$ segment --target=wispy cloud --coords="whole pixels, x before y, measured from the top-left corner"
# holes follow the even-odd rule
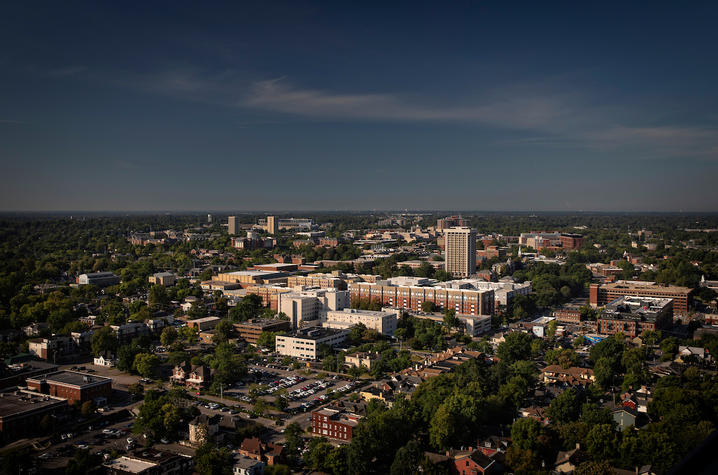
[[[485,124],[525,129],[544,128],[559,121],[567,120],[573,112],[560,97],[516,96],[491,100],[481,104],[471,105],[431,105],[408,101],[395,94],[383,93],[354,94],[336,93],[315,89],[304,89],[293,87],[284,79],[274,79],[254,83],[241,105],[277,112],[309,117],[322,118],[365,120],[420,121],[439,121],[480,122]]]
[[[297,87],[285,77],[251,82],[235,71],[227,70],[212,74],[189,68],[178,68],[149,73],[102,75],[79,68],[75,73],[68,68],[66,74],[84,75],[88,79],[108,82],[114,85],[188,100],[318,120],[351,121],[429,122],[474,124],[512,131],[526,136],[497,142],[506,146],[531,144],[542,147],[581,147],[595,149],[637,149],[646,157],[677,155],[718,157],[718,128],[709,126],[653,125],[648,119],[642,124],[637,122],[641,117],[627,104],[607,104],[591,97],[590,93],[548,81],[533,84],[511,85],[484,91],[466,91],[467,100],[462,102],[389,92],[339,92],[326,89]],[[633,117],[632,123],[624,122],[623,117]]]
[[[519,138],[502,143],[526,144],[555,147],[587,147],[597,149],[642,148],[647,156],[668,155],[686,155],[718,157],[718,129],[706,127],[672,126],[634,126],[624,125],[614,119],[617,108],[592,103],[581,94],[557,93],[552,90],[513,87],[488,92],[477,103],[470,105],[427,105],[409,101],[395,94],[344,94],[315,89],[302,89],[294,87],[282,78],[254,83],[241,105],[281,113],[313,118],[358,120],[469,122],[500,128],[532,132],[532,136]]]

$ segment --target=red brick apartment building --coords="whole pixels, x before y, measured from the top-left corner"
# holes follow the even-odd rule
[[[26,382],[29,389],[36,392],[62,398],[67,399],[70,404],[79,403],[83,403],[87,401],[93,401],[99,398],[110,399],[112,392],[112,379],[78,372],[68,371],[61,371],[37,377],[28,378]]]
[[[568,250],[572,250],[577,249],[583,246],[584,242],[584,238],[581,234],[562,233],[559,237],[563,249]]]
[[[312,412],[312,419],[313,434],[343,441],[351,441],[354,429],[358,424],[362,416],[339,409],[325,408]]]
[[[429,301],[443,309],[454,309],[458,314],[471,315],[493,315],[495,299],[493,290],[451,289],[436,287],[402,286],[381,285],[376,283],[355,282],[350,284],[350,298],[352,302],[362,300],[379,301],[384,306],[409,309],[420,313],[422,303]]]
[[[692,289],[685,287],[666,285],[653,282],[633,281],[622,281],[606,284],[590,284],[589,300],[592,307],[605,305],[623,296],[649,297],[660,298],[668,298],[673,299],[673,313],[681,315],[687,315],[692,301]]]

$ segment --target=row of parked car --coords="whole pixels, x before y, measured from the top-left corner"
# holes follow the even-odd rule
[[[318,381],[307,385],[293,391],[288,394],[288,398],[293,401],[294,400],[301,399],[312,395],[317,392],[332,386],[334,383],[328,380],[326,381]]]
[[[288,388],[295,385],[305,381],[307,379],[301,376],[293,375],[269,383],[267,393],[271,394],[279,390],[283,389]]]

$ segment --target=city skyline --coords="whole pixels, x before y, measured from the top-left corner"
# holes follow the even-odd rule
[[[717,6],[708,3],[680,6],[656,3],[649,7],[612,3],[590,6],[569,4],[496,6],[366,3],[354,8],[308,2],[194,5],[116,5],[79,2],[71,5],[8,5],[0,22],[4,51],[0,56],[0,147],[3,172],[0,182],[0,211],[93,211],[368,210],[435,209],[543,212],[701,212],[718,211],[718,115]]]

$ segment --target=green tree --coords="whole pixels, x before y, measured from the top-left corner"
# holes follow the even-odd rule
[[[422,302],[421,307],[422,311],[426,313],[433,313],[439,310],[438,309],[438,308],[434,302],[430,301],[426,301]]]
[[[222,343],[226,343],[233,334],[234,328],[230,320],[224,319],[217,324],[214,329],[215,333],[213,337],[213,342],[216,344]]]
[[[588,451],[595,460],[610,460],[616,456],[618,452],[618,448],[616,432],[611,424],[600,424],[591,428],[586,437],[586,443]]]
[[[522,450],[536,450],[538,447],[538,441],[542,431],[541,425],[537,420],[530,418],[520,418],[513,423],[511,429],[511,436],[513,445]]]
[[[270,349],[271,351],[275,351],[276,340],[276,336],[283,334],[282,332],[277,332],[263,331],[258,338],[257,345],[261,347]]]
[[[609,462],[605,461],[587,461],[582,463],[577,466],[575,472],[574,470],[574,475],[613,475],[616,473]]]
[[[424,453],[420,445],[417,441],[411,440],[397,451],[391,466],[390,473],[392,475],[412,475],[416,473],[423,458]]]
[[[444,315],[443,320],[446,328],[450,330],[458,326],[459,322],[458,318],[456,317],[456,313],[454,309],[448,309],[444,311]]]
[[[567,389],[561,393],[558,397],[551,401],[547,414],[552,423],[565,423],[577,420],[581,411],[581,402],[575,390],[571,389]]]
[[[142,376],[146,378],[153,378],[160,363],[159,359],[156,355],[147,353],[138,353],[135,357],[134,362],[134,366],[137,372]]]
[[[519,332],[513,332],[505,335],[505,341],[500,343],[497,350],[497,356],[502,360],[510,364],[520,360],[524,360],[530,358],[531,352],[531,336],[525,333]]]
[[[91,348],[94,356],[98,356],[108,354],[115,354],[119,345],[117,337],[111,327],[105,326],[94,332],[91,338]]]
[[[163,285],[155,284],[149,288],[148,295],[149,306],[153,309],[161,309],[167,307],[170,301],[170,299],[166,289]]]
[[[611,359],[607,358],[599,358],[594,365],[593,371],[596,382],[600,387],[604,389],[608,389],[612,383],[614,374],[614,370],[612,364]]]
[[[168,348],[176,341],[178,337],[178,333],[176,329],[172,326],[167,326],[169,327],[164,328],[160,336],[160,341],[162,345]]]
[[[194,457],[194,469],[200,475],[231,475],[234,463],[232,454],[228,449],[224,448],[218,449],[210,443],[205,443],[196,450]]]

